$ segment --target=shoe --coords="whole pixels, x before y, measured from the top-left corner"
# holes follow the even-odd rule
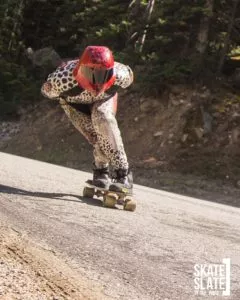
[[[97,187],[108,190],[111,182],[111,180],[109,176],[109,169],[107,168],[103,168],[99,169],[95,168],[93,170],[93,179],[92,184]]]
[[[128,194],[131,195],[133,191],[133,179],[132,172],[129,171],[129,169],[117,169],[119,170],[115,170],[115,174],[113,182],[111,183],[109,187],[109,191],[118,192],[123,192]]]

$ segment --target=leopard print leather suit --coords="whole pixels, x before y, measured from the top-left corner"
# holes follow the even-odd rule
[[[93,147],[93,153],[95,165],[99,169],[108,167],[109,162],[114,170],[121,169],[128,169],[128,162],[121,136],[115,116],[114,107],[117,100],[117,87],[127,88],[133,81],[133,74],[130,67],[117,62],[114,63],[114,69],[116,76],[116,80],[113,87],[101,94],[95,97],[88,91],[81,88],[73,76],[73,71],[79,60],[72,60],[63,64],[48,76],[47,80],[42,86],[41,91],[44,96],[51,99],[59,101],[63,109],[77,130],[79,130]]]

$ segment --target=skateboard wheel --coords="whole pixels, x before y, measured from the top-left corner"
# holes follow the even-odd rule
[[[84,187],[83,194],[84,197],[91,198],[94,196],[95,192],[94,188],[86,187]]]
[[[118,198],[119,197],[115,194],[113,193],[109,193],[105,195],[103,200],[103,204],[105,207],[114,208],[117,202]]]
[[[135,211],[136,207],[136,202],[132,199],[127,198],[125,201],[124,206],[124,210],[129,211]]]

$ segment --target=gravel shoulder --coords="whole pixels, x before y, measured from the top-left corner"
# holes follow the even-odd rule
[[[43,300],[88,299],[108,299],[101,294],[100,287],[94,287],[88,282],[77,274],[50,249],[44,248],[44,245],[37,245],[26,236],[21,234],[13,229],[0,223],[0,300]]]

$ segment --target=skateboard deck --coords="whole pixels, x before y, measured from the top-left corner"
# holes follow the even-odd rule
[[[86,180],[87,186],[84,187],[83,192],[83,196],[88,198],[92,198],[95,196],[99,197],[103,199],[103,206],[111,208],[115,208],[116,205],[122,205],[124,210],[130,211],[134,211],[136,208],[136,203],[133,198],[133,195],[128,193],[125,191],[117,192],[106,190],[107,189],[97,187],[92,184],[92,180]]]

